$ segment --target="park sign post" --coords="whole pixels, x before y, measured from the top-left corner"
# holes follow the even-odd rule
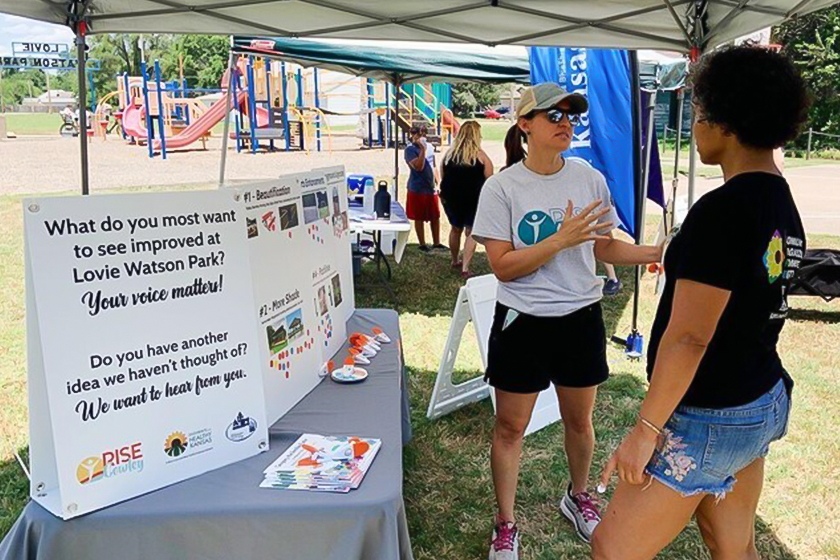
[[[8,68],[20,71],[27,70],[44,70],[47,81],[47,90],[49,95],[49,74],[45,70],[66,71],[78,70],[78,59],[70,57],[71,51],[69,45],[65,43],[19,42],[12,42],[12,56],[0,56],[0,79],[2,79],[2,69]],[[87,75],[90,80],[89,89],[91,96],[91,111],[95,111],[96,105],[95,89],[93,82],[93,73]],[[96,59],[87,59],[85,63],[85,69],[93,72],[100,70],[100,61]],[[51,105],[48,110],[52,111]]]
[[[8,68],[20,70],[32,69],[66,71],[78,69],[78,61],[71,57],[70,45],[63,43],[17,42],[12,42],[12,56],[6,56],[0,57],[0,68]],[[99,59],[88,59],[86,66],[88,70],[100,70]]]
[[[76,59],[21,56],[4,56],[0,58],[0,68],[7,68],[19,70],[28,70],[32,69],[41,70],[49,70],[66,71],[75,70],[79,67]],[[88,59],[86,66],[87,70],[92,71],[96,71],[100,69],[100,64],[98,59]]]
[[[68,44],[64,43],[21,42],[12,42],[12,48],[14,55],[29,56],[41,55],[46,56],[59,56],[65,58],[69,58],[70,54],[70,49]]]

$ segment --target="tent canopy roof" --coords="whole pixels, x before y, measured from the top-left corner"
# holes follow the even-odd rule
[[[233,51],[238,54],[265,56],[296,63],[306,67],[315,66],[348,74],[392,82],[397,74],[401,82],[429,80],[504,83],[510,82],[529,83],[529,62],[526,56],[492,55],[465,52],[407,49],[350,45],[325,42],[263,37],[237,36],[233,42]]]
[[[160,33],[261,34],[291,38],[327,38],[461,42],[494,45],[502,44],[655,49],[689,52],[692,47],[709,48],[797,16],[834,4],[835,0],[502,0],[297,0],[0,0],[0,12],[61,24],[70,23],[68,13],[78,13],[84,5],[91,33]]]

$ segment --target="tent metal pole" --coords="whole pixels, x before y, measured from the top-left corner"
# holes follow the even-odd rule
[[[670,223],[665,223],[665,229],[666,235],[670,233],[676,223],[676,199],[678,190],[679,176],[679,171],[681,152],[680,152],[682,137],[683,111],[685,94],[683,88],[680,88],[677,93],[678,106],[677,111],[676,137],[674,171],[672,182],[672,190],[670,202],[671,210]]]
[[[234,79],[234,74],[233,70],[234,64],[234,54],[232,49],[229,54],[228,69],[227,71],[228,77],[227,89],[225,93],[226,99],[226,107],[222,141],[222,149],[220,165],[219,184],[220,189],[225,185],[226,161],[228,148],[228,144],[230,125],[230,115],[232,99],[232,83]],[[231,35],[231,43],[233,38]]]
[[[394,74],[394,154],[395,176],[394,190],[395,196],[395,200],[399,200],[399,117],[399,100],[400,80],[399,75]]]
[[[689,132],[689,154],[688,199],[688,206],[690,209],[693,205],[695,200],[695,183],[696,161],[696,140],[693,131],[693,124]],[[693,121],[693,106],[691,110],[692,116],[692,123]]]
[[[653,138],[655,134],[654,118],[656,95],[656,91],[649,92],[649,100],[646,109],[648,118],[647,129],[647,134],[644,153],[645,157],[645,161],[642,186],[639,204],[640,209],[639,214],[639,219],[637,225],[638,231],[641,232],[640,237],[641,242],[644,243],[644,233],[646,222],[646,203],[648,195],[653,142]]]
[[[692,207],[695,201],[695,183],[696,161],[696,141],[692,131],[689,136],[689,166],[688,189],[688,208]]]
[[[643,188],[643,181],[641,163],[642,135],[641,102],[641,90],[639,72],[638,53],[634,50],[630,50],[629,55],[631,78],[631,95],[633,128],[633,146],[634,184],[636,197],[635,220],[635,238],[636,244],[641,244],[643,237],[643,232],[640,227],[640,193]],[[631,338],[637,338],[638,328],[639,293],[641,278],[641,267],[637,265],[635,269],[633,310],[632,318]]]
[[[88,128],[87,115],[87,82],[85,73],[86,71],[86,48],[85,35],[86,27],[84,21],[80,21],[78,25],[76,37],[78,72],[78,87],[79,91],[78,102],[78,106],[80,130],[80,146],[81,150],[80,154],[81,162],[81,189],[82,195],[89,195],[89,170],[88,141],[87,132]]]

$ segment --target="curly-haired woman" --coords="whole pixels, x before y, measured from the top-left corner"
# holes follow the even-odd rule
[[[808,101],[801,77],[787,58],[766,49],[748,46],[720,49],[702,60],[693,78],[695,111],[694,132],[702,162],[721,166],[726,183],[697,201],[665,253],[666,284],[652,329],[648,359],[649,388],[636,424],[610,460],[601,478],[604,485],[616,470],[620,479],[611,503],[593,535],[593,559],[650,560],[682,531],[694,515],[713,559],[758,559],[755,543],[755,514],[763,483],[764,464],[770,443],[783,437],[787,429],[792,383],[775,349],[787,312],[786,291],[805,250],[805,234],[789,187],[774,161],[774,150],[796,137],[807,113]]]

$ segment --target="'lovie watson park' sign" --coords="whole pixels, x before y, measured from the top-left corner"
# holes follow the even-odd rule
[[[78,61],[70,56],[71,51],[69,45],[64,43],[18,42],[12,42],[12,56],[0,56],[0,68],[11,68],[20,70],[31,69],[74,70],[78,67]],[[99,60],[89,59],[86,66],[90,70],[100,70]]]
[[[31,57],[9,56],[2,56],[0,59],[0,67],[4,68],[25,69],[43,69],[66,70],[74,70],[78,68],[78,63],[77,59],[63,58]],[[98,59],[88,59],[86,67],[90,70],[98,70],[100,66]]]

